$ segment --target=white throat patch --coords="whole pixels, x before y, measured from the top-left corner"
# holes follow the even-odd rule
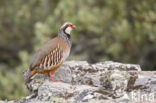
[[[71,34],[70,33],[72,29],[71,27],[67,27],[65,31],[67,34]]]

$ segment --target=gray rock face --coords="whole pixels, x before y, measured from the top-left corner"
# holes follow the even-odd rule
[[[58,69],[54,75],[54,79],[62,81],[60,82],[52,82],[49,78],[48,76],[40,74],[36,74],[32,79],[30,83],[26,84],[26,85],[28,92],[28,96],[23,99],[18,101],[18,102],[23,103],[23,102],[34,103],[54,103],[78,103],[82,102],[97,103],[124,103],[145,102],[150,103],[151,101],[154,103],[155,98],[156,94],[156,72],[147,72],[141,71],[141,69],[139,65],[130,64],[126,64],[109,61],[107,62],[102,62],[94,64],[90,64],[85,61],[67,61]],[[29,70],[25,70],[23,74],[24,74],[24,78],[26,79],[28,74],[29,74]],[[144,96],[144,98],[141,97]]]

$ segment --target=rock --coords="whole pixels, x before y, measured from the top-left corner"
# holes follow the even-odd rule
[[[25,102],[30,103],[65,103],[78,103],[82,102],[97,103],[127,103],[140,102],[138,101],[144,102],[141,98],[142,95],[147,95],[147,98],[154,101],[155,99],[152,94],[156,95],[156,74],[155,72],[151,72],[141,71],[141,69],[139,65],[131,64],[126,64],[109,61],[105,62],[101,62],[94,64],[90,64],[85,61],[67,61],[58,69],[54,75],[54,79],[59,80],[61,80],[61,82],[52,82],[49,78],[48,76],[40,74],[36,74],[32,79],[30,83],[26,83],[26,85],[28,92],[28,96],[23,99],[18,101],[18,102],[23,103]],[[28,70],[23,71],[24,76],[25,80],[30,72],[29,70]],[[145,100],[145,102],[150,102],[147,100]],[[150,95],[152,97],[149,97],[149,93]]]

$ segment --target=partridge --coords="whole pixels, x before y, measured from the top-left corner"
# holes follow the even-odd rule
[[[29,66],[30,73],[26,82],[29,82],[32,76],[36,74],[36,73],[45,74],[49,75],[51,80],[54,81],[55,81],[52,76],[55,72],[67,58],[69,55],[71,48],[72,43],[71,36],[70,37],[71,30],[76,28],[77,27],[70,22],[65,22],[60,28],[57,36],[51,40],[49,41],[38,50],[33,57],[30,63],[30,68]]]

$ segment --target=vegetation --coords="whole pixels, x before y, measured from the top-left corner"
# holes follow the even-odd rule
[[[0,56],[0,99],[18,99],[22,97],[26,96],[26,90],[24,85],[24,81],[22,75],[22,71],[28,68],[30,60],[35,51],[43,44],[48,40],[53,37],[57,35],[58,29],[62,23],[66,21],[70,21],[78,27],[72,33],[73,46],[69,60],[86,60],[93,63],[100,61],[111,60],[115,61],[140,64],[144,70],[152,70],[156,69],[156,5],[155,7],[156,1],[154,0],[88,0],[0,0]]]

